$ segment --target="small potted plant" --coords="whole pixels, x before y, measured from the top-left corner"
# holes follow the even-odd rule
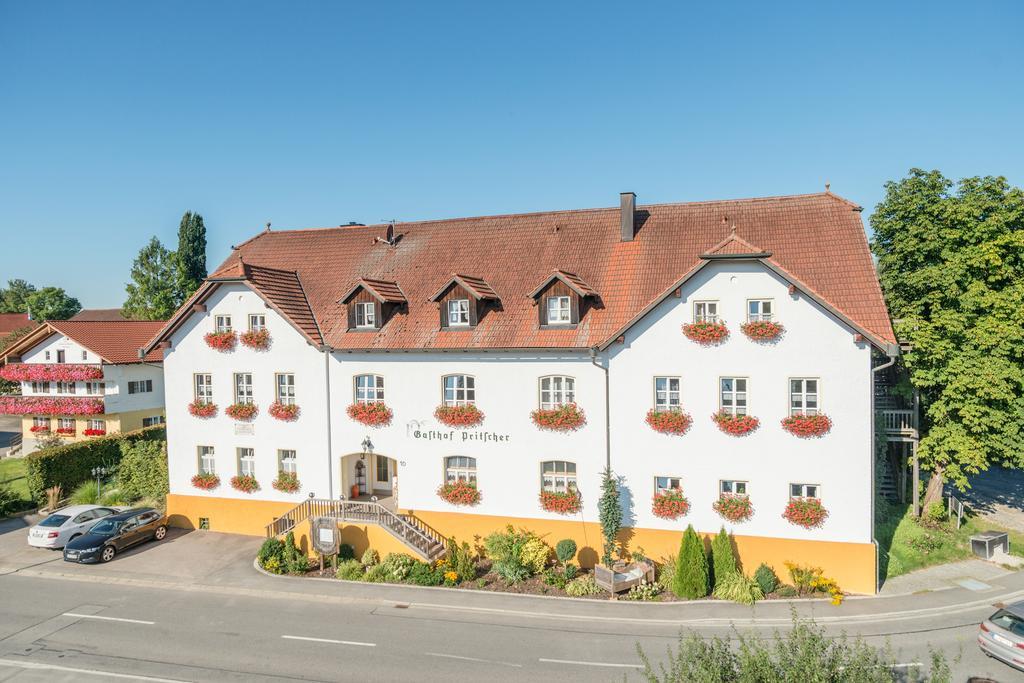
[[[472,506],[478,504],[481,499],[481,493],[477,488],[475,482],[457,481],[455,482],[448,482],[439,487],[437,494],[443,500],[453,505],[466,506]]]
[[[276,479],[272,483],[273,489],[286,493],[292,493],[297,492],[300,488],[300,483],[295,473],[280,471]]]
[[[300,411],[299,407],[295,404],[286,404],[278,402],[273,402],[268,409],[268,413],[277,420],[286,421],[293,421],[297,419]]]
[[[566,492],[545,491],[541,491],[539,498],[542,509],[547,511],[565,515],[579,512],[581,508],[581,498],[580,493],[574,489]]]
[[[733,414],[723,410],[714,414],[712,418],[722,432],[735,436],[743,436],[753,431],[759,427],[759,419],[754,416]]]
[[[659,411],[653,408],[648,411],[645,421],[654,431],[664,434],[676,435],[678,436],[686,433],[692,424],[692,419],[690,415],[681,411]]]
[[[199,418],[209,418],[216,415],[218,408],[216,404],[195,399],[188,406],[189,413],[193,416]]]
[[[213,332],[207,333],[204,337],[205,342],[209,347],[221,352],[227,352],[233,350],[236,344],[237,336],[233,331],[223,331],[219,332]]]
[[[832,422],[830,418],[823,414],[809,414],[797,413],[785,418],[781,422],[783,429],[801,438],[810,438],[819,437],[829,432],[832,426]]]
[[[265,350],[269,348],[271,340],[269,331],[265,328],[257,330],[250,330],[240,334],[239,337],[242,344],[247,347],[256,350]]]
[[[652,511],[655,516],[664,519],[675,520],[682,516],[686,515],[690,507],[689,501],[683,494],[682,489],[671,489],[656,494],[653,499],[652,506]]]
[[[749,321],[741,325],[742,332],[749,338],[755,341],[764,342],[777,340],[784,333],[784,326],[780,323],[762,320],[756,321]]]
[[[236,403],[228,406],[225,410],[226,414],[236,420],[241,421],[250,421],[258,414],[258,408],[255,404],[249,403]]]
[[[574,431],[586,424],[586,417],[583,411],[574,403],[569,403],[552,409],[538,409],[531,412],[531,418],[534,424],[541,429],[553,431]]]
[[[818,498],[792,498],[781,516],[792,524],[809,529],[820,527],[828,516],[828,512]]]
[[[437,420],[448,426],[458,428],[464,428],[477,426],[483,422],[484,414],[473,404],[463,404],[452,406],[440,406],[435,409],[434,415]]]
[[[215,473],[200,473],[192,476],[191,483],[195,488],[203,490],[212,490],[220,485],[220,479]]]
[[[724,322],[701,321],[682,325],[682,329],[685,336],[696,343],[706,346],[716,345],[724,342],[727,338],[729,334],[729,330]]]
[[[250,494],[260,489],[258,482],[253,475],[238,475],[231,478],[230,483],[235,490]]]
[[[754,511],[750,500],[747,495],[728,493],[723,493],[713,504],[713,510],[726,520],[736,523],[747,521],[752,517]]]
[[[346,412],[350,418],[365,425],[373,427],[382,427],[390,424],[393,417],[393,412],[387,405],[382,402],[370,402],[368,403],[354,403],[348,406]]]

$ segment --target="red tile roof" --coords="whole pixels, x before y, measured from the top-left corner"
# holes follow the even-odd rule
[[[732,231],[729,236],[700,256],[703,258],[724,258],[740,256],[761,257],[766,257],[771,255],[771,253],[753,245],[739,237]]]
[[[463,287],[472,296],[478,300],[495,300],[499,299],[497,294],[486,281],[481,278],[457,274],[451,276],[432,297],[428,301],[436,301],[440,299],[452,284],[457,284]]]
[[[393,281],[380,280],[368,278],[359,278],[354,285],[341,297],[340,302],[345,303],[360,289],[365,289],[373,296],[383,303],[406,303],[407,299],[398,284]]]
[[[54,333],[62,334],[99,356],[106,362],[112,364],[125,364],[141,362],[138,354],[140,349],[165,325],[165,321],[68,321],[46,321],[36,330],[21,339],[4,351],[4,357],[20,355]],[[149,352],[145,358],[146,362],[162,362],[162,352],[155,350]]]
[[[128,320],[122,313],[120,309],[83,309],[69,319],[72,321],[113,321]]]
[[[30,320],[27,313],[0,313],[0,337],[3,337],[17,330],[26,327],[39,324]]]

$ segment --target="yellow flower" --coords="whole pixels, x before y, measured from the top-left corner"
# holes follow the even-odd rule
[[[451,582],[455,582],[459,579],[457,572],[453,571],[449,571],[444,574],[444,579]]]

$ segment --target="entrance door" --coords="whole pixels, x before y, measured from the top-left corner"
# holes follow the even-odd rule
[[[392,459],[379,455],[375,455],[374,480],[374,489],[391,492],[393,487],[392,482],[392,478],[395,472],[394,463]]]

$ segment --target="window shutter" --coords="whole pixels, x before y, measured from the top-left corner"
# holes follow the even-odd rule
[[[546,312],[548,296],[541,295],[537,300],[538,316],[538,324],[543,327],[547,324]]]
[[[355,314],[355,307],[356,305],[354,301],[351,301],[347,306],[348,329],[355,329],[356,325]]]
[[[441,299],[439,302],[440,328],[444,329],[448,327],[447,312],[447,299]]]
[[[384,325],[384,320],[385,308],[383,304],[375,300],[374,305],[375,314],[374,319],[374,328],[379,329]]]
[[[479,307],[485,305],[483,301],[478,301],[471,297],[468,299],[469,305],[469,326],[476,326],[479,318],[478,313]]]
[[[570,293],[570,322],[573,324],[578,324],[580,317],[580,297],[574,293]]]

